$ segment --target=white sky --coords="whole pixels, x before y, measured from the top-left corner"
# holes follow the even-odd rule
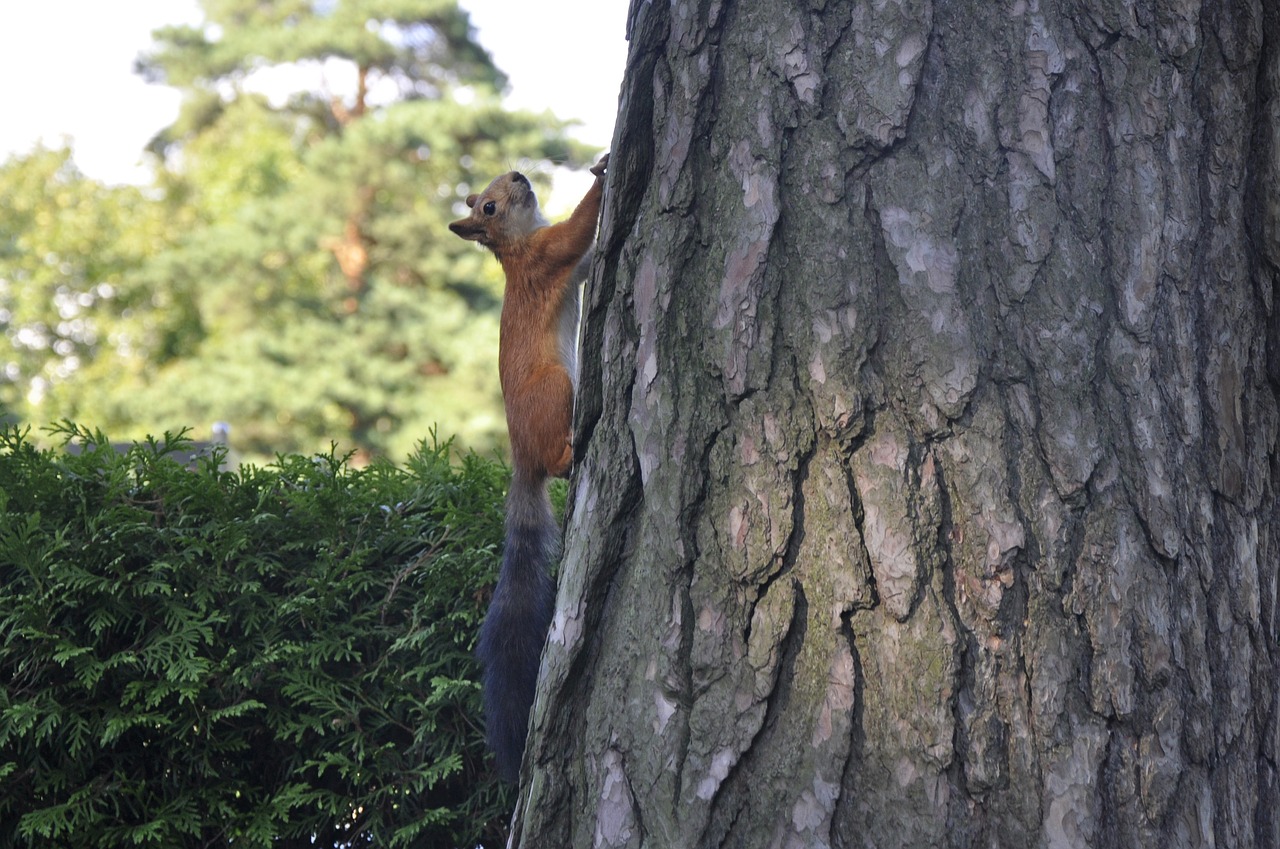
[[[77,165],[90,176],[108,182],[145,182],[147,175],[138,165],[146,141],[176,116],[179,98],[175,90],[146,84],[131,71],[135,57],[149,44],[151,29],[167,24],[199,21],[196,0],[0,0],[0,86],[5,106],[0,125],[0,160],[28,151],[38,140],[54,146],[69,138]],[[510,79],[509,106],[540,111],[548,108],[563,118],[578,118],[585,123],[574,133],[584,141],[606,148],[609,144],[626,53],[625,24],[628,0],[551,0],[539,4],[523,0],[462,0],[483,44]]]

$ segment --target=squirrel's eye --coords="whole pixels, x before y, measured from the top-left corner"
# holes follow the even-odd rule
[[[484,204],[483,209],[484,214],[492,216],[496,210],[496,205],[494,201],[489,201]]]

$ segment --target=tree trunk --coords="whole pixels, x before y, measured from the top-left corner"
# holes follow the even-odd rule
[[[550,635],[513,842],[528,847],[1007,847],[1280,846],[1277,390],[1280,386],[1280,12],[1271,0],[984,0],[779,3],[773,2],[636,2],[598,260],[587,298],[578,446],[557,614]]]

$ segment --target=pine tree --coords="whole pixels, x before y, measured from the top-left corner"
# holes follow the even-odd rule
[[[583,371],[577,403],[579,447],[554,626],[544,653],[512,846],[711,847],[1095,847],[1280,847],[1280,472],[1275,441],[1280,423],[1280,6],[1263,2],[1167,4],[933,2],[792,4],[744,0],[722,4],[636,3],[595,270],[584,300]]]
[[[19,401],[14,410],[37,424],[71,414],[122,437],[228,420],[236,447],[250,456],[326,449],[332,441],[363,456],[402,456],[435,425],[470,447],[491,451],[506,439],[496,375],[496,317],[502,282],[495,266],[444,228],[470,190],[516,164],[527,168],[547,159],[586,163],[595,152],[566,138],[564,123],[549,115],[507,113],[498,98],[505,79],[473,37],[466,17],[453,0],[377,0],[373,2],[264,2],[207,0],[201,25],[158,29],[155,47],[137,61],[140,74],[184,92],[182,114],[149,145],[159,165],[153,213],[182,225],[166,242],[126,266],[129,287],[149,295],[130,315],[146,317],[147,333],[130,335],[127,364],[115,350],[95,381],[65,375],[62,390],[33,406]]]

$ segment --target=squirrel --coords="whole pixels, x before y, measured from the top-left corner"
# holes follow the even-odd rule
[[[577,377],[577,333],[580,301],[579,288],[590,262],[608,158],[607,154],[590,170],[596,179],[569,218],[552,226],[543,216],[528,178],[515,170],[494,179],[483,192],[465,198],[471,214],[448,225],[452,233],[490,249],[501,263],[506,282],[500,321],[499,370],[512,454],[513,477],[506,500],[505,547],[497,584],[477,642],[477,655],[483,666],[482,688],[488,746],[495,754],[499,776],[510,783],[518,779],[541,654],[554,609],[556,587],[549,570],[559,547],[559,534],[546,489],[550,477],[567,477],[572,459],[571,424]]]

